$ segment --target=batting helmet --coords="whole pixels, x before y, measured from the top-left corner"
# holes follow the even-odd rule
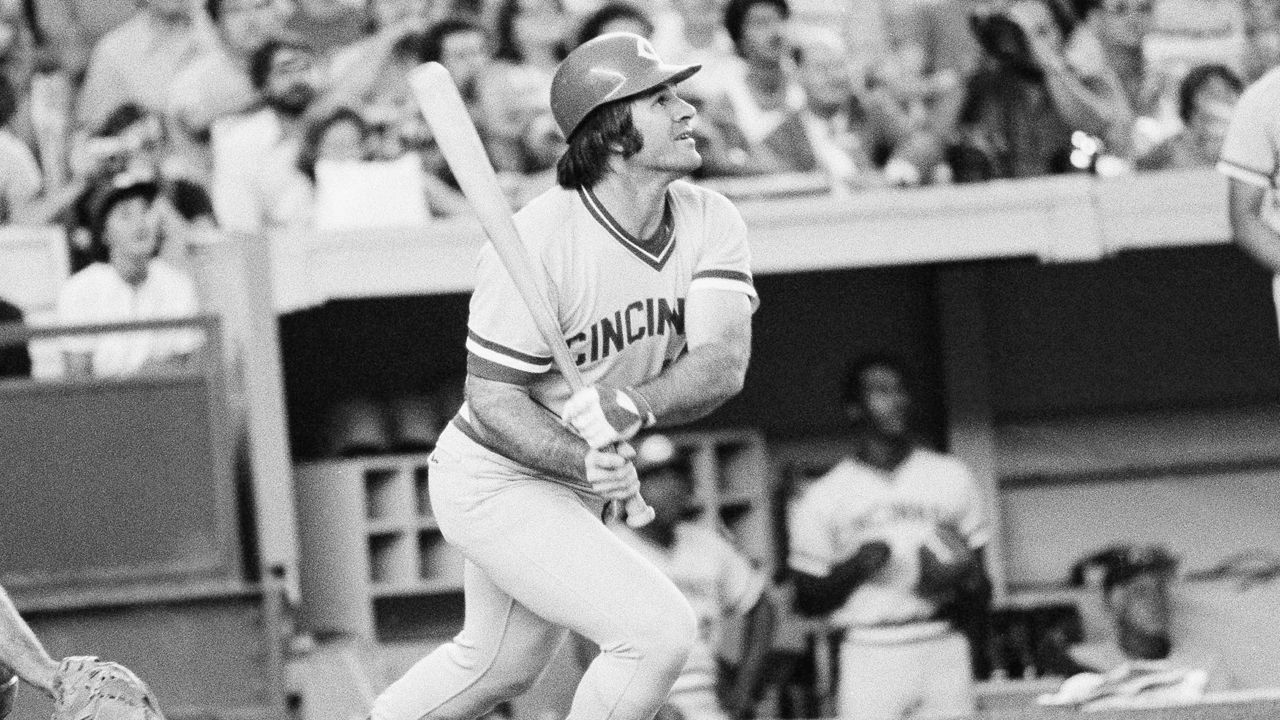
[[[698,71],[702,65],[671,65],[663,62],[649,41],[638,35],[622,32],[614,32],[601,35],[577,47],[558,66],[551,87],[551,107],[557,123],[565,138],[569,138],[589,113],[603,104],[637,95],[664,84],[683,81]]]

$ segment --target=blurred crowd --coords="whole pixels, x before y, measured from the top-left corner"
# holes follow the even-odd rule
[[[231,232],[324,232],[413,226],[470,211],[437,149],[409,86],[408,71],[425,60],[443,63],[460,89],[512,204],[517,207],[554,183],[554,166],[564,144],[548,105],[552,71],[569,49],[600,33],[622,30],[646,36],[666,62],[704,65],[679,91],[698,108],[697,138],[705,163],[694,179],[720,187],[789,188],[844,195],[868,188],[908,187],[1076,172],[1107,174],[1213,165],[1241,89],[1280,61],[1280,3],[1270,0],[866,0],[846,5],[778,0],[0,0],[0,223],[64,226],[74,273],[114,264],[116,273],[81,283],[81,297],[60,300],[60,314],[80,323],[155,319],[169,311],[139,312],[125,301],[149,277],[183,266],[190,245]],[[1191,11],[1183,50],[1157,19]],[[107,210],[134,207],[137,216],[112,226]],[[1226,44],[1201,41],[1224,27]],[[189,287],[155,292],[186,297]]]
[[[1086,171],[1110,173],[1212,164],[1240,89],[1280,60],[1280,6],[1270,0],[1199,0],[1205,14],[1230,14],[1231,41],[1220,52],[1152,53],[1159,4],[1189,6],[1190,0],[868,0],[842,8],[794,8],[782,0],[106,0],[0,0],[0,223],[64,223],[84,265],[97,195],[124,174],[159,181],[172,232],[199,231],[201,220],[227,230],[364,228],[418,223],[467,211],[407,86],[407,70],[428,59],[444,63],[458,84],[515,206],[550,185],[562,141],[547,105],[554,66],[571,47],[603,32],[625,30],[646,36],[669,63],[701,62],[705,69],[680,89],[700,110],[699,139],[705,162],[698,179],[805,173],[833,192]]]

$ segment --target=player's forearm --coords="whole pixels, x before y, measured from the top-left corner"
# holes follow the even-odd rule
[[[48,693],[52,694],[57,664],[49,655],[32,630],[21,617],[7,594],[0,587],[0,661],[26,682]]]
[[[745,325],[735,337],[690,350],[656,378],[636,387],[648,402],[659,424],[665,426],[682,424],[704,417],[742,390],[750,353],[750,325]]]
[[[473,377],[467,380],[467,400],[473,427],[486,441],[487,445],[512,460],[539,471],[580,483],[585,483],[585,456],[588,448],[585,442],[565,428],[554,415],[533,400],[525,389],[515,385]]]

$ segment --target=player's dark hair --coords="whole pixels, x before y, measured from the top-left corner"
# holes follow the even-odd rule
[[[111,212],[117,205],[135,198],[142,198],[150,206],[160,194],[160,185],[154,181],[124,182],[105,184],[98,192],[98,196],[93,205],[88,254],[94,261],[105,262],[109,259],[109,249],[106,242],[106,225]],[[153,257],[159,254],[163,237],[157,237],[156,245],[152,253]]]
[[[911,375],[905,362],[897,356],[890,353],[877,351],[863,354],[856,357],[847,366],[844,383],[842,390],[842,400],[846,405],[862,403],[865,395],[864,374],[872,368],[885,368],[895,372],[906,386],[910,387]]]
[[[632,20],[646,28],[645,36],[651,36],[654,31],[653,23],[647,14],[632,4],[625,2],[606,2],[585,18],[580,26],[576,40],[578,46],[602,34],[602,30],[609,24],[618,20]]]
[[[421,62],[440,62],[443,52],[443,45],[450,35],[473,32],[485,35],[485,29],[477,23],[464,17],[449,17],[432,24],[424,33],[421,45]]]
[[[612,154],[619,153],[625,158],[633,156],[643,148],[643,138],[633,124],[630,104],[639,97],[646,97],[649,93],[641,95],[614,101],[600,106],[591,111],[578,126],[569,139],[567,148],[557,163],[557,182],[562,188],[570,189],[581,187],[590,189],[602,180],[609,170],[609,162]]]
[[[1196,109],[1195,102],[1195,96],[1205,85],[1215,78],[1219,78],[1229,85],[1235,92],[1239,93],[1243,91],[1243,84],[1239,76],[1226,66],[1221,64],[1212,63],[1199,65],[1188,71],[1183,78],[1179,86],[1179,115],[1184,124],[1189,122]]]
[[[782,18],[785,19],[790,17],[790,9],[787,0],[729,0],[725,7],[723,15],[723,24],[735,47],[740,48],[743,30],[747,13],[754,5],[772,5],[778,9]]]

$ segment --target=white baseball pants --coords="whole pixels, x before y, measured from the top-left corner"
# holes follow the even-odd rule
[[[511,478],[485,464],[438,447],[430,462],[430,500],[442,534],[467,557],[465,572],[465,622],[460,634],[418,662],[374,701],[371,720],[473,719],[531,686],[570,628],[599,645],[602,651],[588,668],[576,691],[568,720],[649,720],[660,709],[682,668],[697,629],[692,608],[671,581],[605,527],[599,518],[602,502],[548,481]]]
[[[968,642],[964,636],[953,630],[939,636],[880,644],[847,639],[841,644],[839,653],[838,712],[840,720],[898,720],[904,718],[947,720],[972,717],[976,712],[976,698]]]

